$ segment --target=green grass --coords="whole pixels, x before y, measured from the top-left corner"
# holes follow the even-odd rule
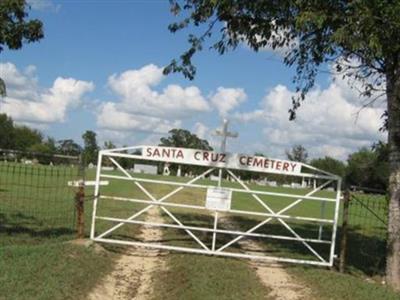
[[[14,163],[8,163],[0,162],[0,247],[5,245],[16,244],[35,243],[49,239],[50,237],[62,240],[70,239],[74,232],[75,221],[74,198],[74,190],[67,186],[67,182],[77,178],[77,168],[66,166],[56,166],[52,167],[40,165],[32,166]]]
[[[244,260],[201,255],[170,253],[168,257],[166,270],[157,273],[155,279],[154,293],[152,298],[156,300],[161,299],[167,300],[184,299],[200,300],[207,299],[273,299],[268,297],[269,290],[262,286],[253,269],[249,267],[248,262]]]
[[[400,298],[400,294],[393,291],[377,282],[375,282],[365,277],[361,277],[344,274],[321,268],[306,267],[298,266],[294,266],[288,269],[289,273],[293,275],[296,279],[310,287],[311,287],[313,295],[315,299],[348,300],[378,299],[393,300],[397,300]]]
[[[57,299],[85,299],[85,296],[104,274],[110,271],[112,267],[113,257],[111,254],[103,254],[95,253],[93,249],[71,244],[63,243],[45,243],[38,245],[19,245],[6,247],[0,250],[0,299],[11,299],[15,300],[19,299],[23,300],[28,299],[52,300]]]

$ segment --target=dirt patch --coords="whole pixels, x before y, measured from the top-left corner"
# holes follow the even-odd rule
[[[163,253],[159,250],[139,247],[127,247],[126,252],[121,255],[115,263],[115,269],[102,280],[88,296],[88,300],[105,300],[114,299],[118,300],[133,299],[143,300],[148,299],[152,293],[153,283],[153,273],[165,269],[165,263],[162,257]],[[143,227],[139,239],[151,243],[156,243],[162,239],[162,234],[159,228],[155,227]],[[158,207],[154,207],[148,211],[145,221],[152,222],[162,223],[162,219],[160,215]]]
[[[311,290],[303,284],[296,282],[294,278],[288,274],[283,265],[276,263],[259,260],[250,260],[249,262],[252,268],[254,268],[262,284],[271,291],[268,296],[281,300],[299,300],[306,299],[308,300],[313,299]],[[247,254],[259,255],[260,251],[266,250],[260,244],[253,240],[242,238],[238,242],[242,249],[246,249]],[[232,229],[237,228],[229,217],[220,218],[220,223],[222,227]]]
[[[251,260],[250,264],[256,271],[259,278],[263,285],[271,289],[269,296],[278,299],[293,300],[308,299],[306,300],[312,299],[311,290],[303,284],[296,282],[292,276],[291,277],[281,264],[268,262],[257,260]],[[248,241],[246,247],[258,247],[257,243],[253,241]],[[259,251],[260,247],[256,250]]]

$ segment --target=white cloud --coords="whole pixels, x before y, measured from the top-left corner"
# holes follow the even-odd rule
[[[245,91],[241,88],[229,88],[219,87],[216,93],[211,96],[211,100],[212,104],[216,107],[219,112],[219,114],[223,117],[227,116],[228,113],[237,107],[244,102],[247,98]]]
[[[200,122],[196,122],[198,123],[195,123],[193,131],[199,138],[204,139],[208,136],[209,130],[209,128],[202,123]]]
[[[235,118],[242,122],[256,121],[262,124],[266,147],[267,151],[271,151],[273,155],[282,156],[284,150],[295,144],[301,144],[307,148],[312,156],[320,156],[329,155],[341,159],[345,159],[349,153],[363,146],[369,146],[375,141],[385,139],[386,135],[378,131],[382,124],[381,116],[385,110],[381,107],[368,107],[360,110],[365,99],[360,99],[355,91],[339,80],[332,83],[325,89],[317,88],[309,93],[299,110],[295,121],[288,121],[288,110],[291,105],[291,97],[295,94],[285,86],[279,85],[268,92],[261,102],[259,109],[245,113],[235,113]]]
[[[162,81],[165,77],[162,73],[163,68],[157,66],[153,64],[149,64],[139,69],[126,71],[120,74],[115,74],[109,77],[108,81],[108,85],[113,92],[120,97],[116,102],[106,102],[102,105],[97,114],[97,125],[101,128],[111,130],[128,130],[158,133],[166,133],[170,130],[182,126],[182,119],[189,118],[202,113],[210,111],[211,107],[206,99],[202,95],[200,89],[194,86],[184,87],[174,84],[168,85],[160,92],[155,89]]]
[[[148,134],[144,139],[140,140],[138,144],[141,145],[158,145],[160,142],[160,135],[154,134]]]
[[[132,145],[137,143],[137,139],[135,134],[133,132],[116,130],[98,129],[96,131],[97,135],[98,133],[97,139],[98,137],[98,144],[102,147],[104,146],[104,142],[109,141],[110,141],[117,147],[121,147],[129,145]]]
[[[160,118],[137,114],[133,114],[119,110],[118,111],[117,104],[110,102],[108,102],[101,106],[100,110],[97,116],[97,123],[100,128],[111,130],[132,131],[138,131],[160,133],[166,133],[170,130],[181,126],[181,121],[178,120],[174,121],[165,120]]]
[[[67,111],[80,105],[84,95],[94,89],[94,84],[91,82],[82,81],[71,78],[67,78],[57,77],[50,89],[43,89],[38,86],[38,81],[35,73],[36,69],[32,66],[27,67],[24,71],[20,71],[11,63],[0,63],[0,77],[4,79],[7,89],[7,96],[2,100],[0,112],[5,113],[13,117],[14,120],[22,122],[48,123],[65,121]]]
[[[167,86],[160,93],[152,88],[156,86],[165,78],[162,73],[163,68],[151,64],[143,67],[137,70],[129,70],[117,75],[115,74],[109,77],[109,87],[121,98],[117,105],[119,110],[129,113],[135,113],[142,114],[170,119],[181,117],[187,117],[196,113],[210,111],[210,106],[197,87],[191,86],[184,88],[178,85],[172,84]]]

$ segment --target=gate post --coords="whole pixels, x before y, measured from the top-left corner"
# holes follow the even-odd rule
[[[84,181],[80,179],[78,190],[76,193],[75,197],[77,216],[77,238],[80,239],[84,238],[84,199],[85,195],[84,190]]]
[[[85,175],[84,177],[85,167],[82,153],[79,157],[79,177],[80,177],[78,189],[75,195],[75,201],[77,216],[77,238],[80,239],[84,238],[85,233],[84,220],[84,209],[85,187]]]
[[[345,271],[346,263],[347,248],[348,230],[349,205],[350,199],[350,194],[349,190],[346,190],[343,195],[343,210],[342,231],[341,238],[340,255],[339,268],[339,272],[343,273]]]

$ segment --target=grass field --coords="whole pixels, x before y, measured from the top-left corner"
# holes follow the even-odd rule
[[[39,244],[16,245],[0,248],[0,299],[11,299],[15,300],[36,299],[46,300],[63,299],[85,299],[85,296],[98,281],[101,278],[112,269],[112,262],[115,257],[109,253],[97,253],[92,249],[72,244],[64,243],[47,243],[43,242]]]
[[[113,255],[100,257],[90,249],[61,243],[74,237],[74,189],[66,185],[67,181],[77,179],[77,168],[39,166],[29,167],[9,163],[0,167],[0,251],[3,256],[1,269],[8,270],[0,278],[0,295],[7,295],[4,299],[12,299],[36,293],[35,288],[19,289],[14,285],[28,286],[29,278],[26,274],[38,273],[36,287],[45,286],[45,295],[36,299],[62,299],[68,289],[75,285],[85,291],[89,290],[102,275],[112,267]],[[167,258],[168,270],[157,275],[155,299],[165,298],[170,299],[211,299],[214,294],[220,299],[229,299],[229,295],[234,295],[238,299],[265,299],[268,292],[260,284],[245,260],[172,253]],[[315,267],[301,267],[292,265],[288,270],[301,281],[305,282],[312,287],[318,299],[372,299],[379,298],[394,299],[398,296],[376,283],[369,283],[360,277],[345,275]],[[103,199],[99,202],[98,215],[126,218],[143,208],[145,204]],[[266,253],[291,257],[310,258],[309,254],[301,244],[293,248],[293,243],[271,240],[258,240],[264,244]],[[143,199],[149,199],[133,182],[110,179],[110,186],[103,187],[100,194]],[[212,227],[213,219],[208,211],[190,211],[180,208],[174,208],[170,211],[182,218],[184,225]],[[166,202],[204,205],[205,189],[184,189]],[[232,208],[253,211],[266,211],[249,194],[234,193],[233,197]],[[180,230],[163,229],[163,240],[168,244],[184,246],[193,246],[193,240]],[[320,201],[305,201],[286,213],[292,215],[320,217]],[[109,236],[116,238],[136,240],[139,226],[125,225]],[[261,217],[246,217],[235,215],[230,217],[231,221],[242,229],[247,229],[265,219]],[[274,210],[278,210],[293,202],[293,198],[262,196],[260,198]],[[305,236],[317,238],[318,226],[306,224],[302,222],[290,222],[294,229]],[[142,183],[155,197],[161,197],[175,188],[170,186]],[[306,189],[293,189],[252,186],[259,190],[303,195],[310,191]],[[276,222],[272,222],[257,232],[287,234],[286,229]],[[92,198],[88,196],[85,210],[86,230],[88,234],[92,207]],[[105,221],[97,221],[97,233],[111,227],[112,223]],[[360,262],[352,267],[361,276],[367,273]],[[352,291],[346,288],[350,282],[354,282],[359,292],[350,297]],[[321,191],[313,196],[334,197],[333,192]],[[198,235],[209,246],[211,242],[211,234]],[[85,282],[85,287],[79,286],[79,278],[96,274]],[[331,218],[333,212],[331,202],[326,207],[326,218]],[[162,177],[163,180],[187,181],[187,178]],[[51,283],[50,276],[63,283],[60,287]],[[87,179],[94,179],[94,170],[87,170]],[[207,180],[200,180],[199,184],[214,185],[217,183]],[[323,230],[325,239],[331,234],[326,225]],[[225,186],[238,187],[238,183],[224,182]],[[230,236],[221,235],[221,243],[229,240]],[[78,279],[73,276],[77,266],[80,266]],[[242,251],[235,243],[230,251]],[[144,178],[161,178],[158,176],[140,175]],[[94,190],[87,188],[86,195],[92,195]],[[65,271],[53,275],[53,269]],[[162,215],[166,221],[168,216]],[[119,174],[115,171],[109,174]],[[13,249],[5,251],[1,249]]]

